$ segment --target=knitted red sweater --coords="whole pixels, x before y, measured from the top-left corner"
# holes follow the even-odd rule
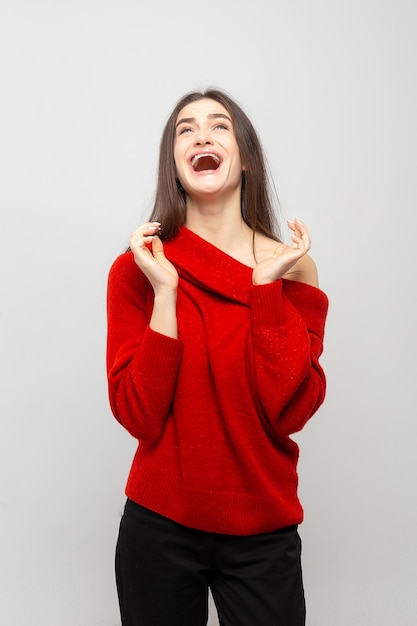
[[[175,238],[164,244],[165,254],[177,268],[180,277],[177,306],[179,340],[152,331],[149,326],[154,291],[129,252],[121,255],[110,269],[108,289],[108,332],[107,363],[110,404],[115,417],[139,442],[126,487],[127,496],[138,503],[187,526],[213,532],[246,535],[265,532],[302,522],[303,512],[297,494],[297,473],[298,447],[289,435],[300,430],[323,402],[325,391],[325,377],[319,364],[328,302],[323,292],[306,284],[283,279],[267,285],[253,286],[252,269],[240,263],[183,227]]]

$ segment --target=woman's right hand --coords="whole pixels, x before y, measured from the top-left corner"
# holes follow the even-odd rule
[[[158,235],[162,226],[157,222],[147,222],[134,231],[130,238],[130,247],[134,255],[135,262],[139,266],[150,282],[156,295],[162,292],[176,292],[178,285],[178,274],[174,266],[165,256],[162,242]],[[147,246],[151,244],[151,251]]]

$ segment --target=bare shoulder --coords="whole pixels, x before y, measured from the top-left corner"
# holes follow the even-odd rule
[[[310,255],[305,255],[300,258],[294,266],[285,274],[284,278],[291,280],[305,283],[313,286],[318,288],[318,274],[316,264]]]
[[[300,258],[296,263],[284,276],[286,279],[305,283],[318,288],[318,274],[316,265],[312,257],[307,254]],[[256,240],[256,258],[258,262],[269,257],[277,250],[277,246],[279,247],[285,245],[261,234],[257,234]]]

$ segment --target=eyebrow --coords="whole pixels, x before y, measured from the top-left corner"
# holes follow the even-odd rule
[[[227,119],[231,124],[233,122],[232,121],[229,116],[226,115],[221,113],[215,113],[211,114],[208,114],[208,119],[212,119],[221,118]],[[183,118],[179,120],[178,121],[175,126],[176,129],[180,124],[185,123],[193,123],[195,122],[195,118],[191,117],[189,118]]]

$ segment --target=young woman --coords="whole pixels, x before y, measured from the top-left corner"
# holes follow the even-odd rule
[[[311,244],[307,227],[297,218],[289,224],[291,245],[284,244],[276,234],[263,155],[258,136],[243,110],[226,94],[217,90],[185,95],[176,105],[163,131],[155,205],[151,218],[131,235],[130,250],[117,258],[110,271],[108,289],[108,335],[107,358],[110,404],[115,417],[139,443],[126,486],[127,501],[120,527],[116,553],[116,578],[123,626],[204,626],[207,622],[207,589],[211,589],[221,626],[302,626],[306,620],[300,557],[301,546],[297,528],[304,515],[297,494],[298,447],[290,436],[301,429],[325,399],[325,376],[319,363],[328,303],[325,294],[318,288],[316,267],[308,252]]]

